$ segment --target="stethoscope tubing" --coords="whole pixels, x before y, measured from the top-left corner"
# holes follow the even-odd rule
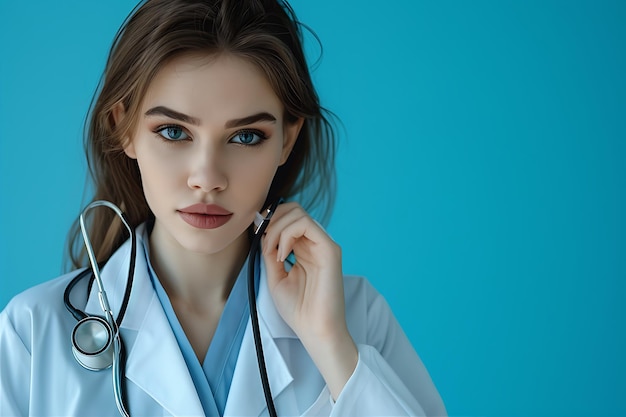
[[[256,296],[254,267],[256,262],[260,261],[259,256],[260,245],[261,239],[280,201],[280,200],[271,205],[266,216],[261,223],[256,229],[251,244],[248,261],[248,298],[252,329],[262,385],[267,406],[270,417],[277,417],[269,383],[260,333],[258,314],[256,304]]]
[[[89,287],[95,281],[98,287],[98,298],[106,322],[109,326],[110,336],[113,344],[112,379],[116,405],[121,415],[125,417],[130,417],[126,403],[124,380],[125,357],[124,346],[119,330],[129,302],[133,281],[137,248],[135,232],[121,210],[112,203],[102,200],[96,200],[87,206],[81,214],[79,219],[81,230],[91,267],[80,273],[70,281],[64,292],[64,302],[67,309],[79,323],[92,317],[99,320],[103,320],[96,316],[90,316],[78,309],[71,303],[70,296],[72,290],[78,282],[92,272]],[[99,206],[105,206],[115,211],[129,231],[131,238],[131,253],[129,269],[125,292],[117,319],[114,318],[100,274],[100,267],[98,263],[86,230],[84,217],[89,210]],[[259,223],[255,228],[248,257],[248,298],[252,329],[262,385],[269,415],[273,417],[277,417],[269,383],[260,333],[258,314],[256,304],[255,273],[256,264],[260,261],[260,245],[261,239],[278,205],[283,200],[278,200],[269,207],[265,217],[258,216]],[[91,367],[81,361],[80,357],[84,352],[76,353],[80,350],[72,338],[74,354],[78,362],[88,370],[104,370],[107,366]]]
[[[97,371],[112,367],[112,380],[115,400],[118,410],[122,416],[130,417],[125,401],[124,371],[125,359],[123,342],[120,335],[119,329],[127,308],[132,288],[137,248],[135,231],[130,225],[126,217],[118,207],[108,201],[96,200],[90,204],[84,209],[79,218],[80,228],[91,267],[92,277],[89,288],[94,280],[98,287],[98,297],[101,308],[104,314],[104,320],[97,316],[90,316],[73,306],[70,299],[70,294],[75,285],[85,276],[89,274],[89,268],[82,272],[69,283],[64,293],[64,302],[67,309],[79,321],[72,333],[72,347],[75,358],[85,369]],[[114,317],[100,274],[100,269],[85,224],[85,217],[88,211],[98,206],[105,206],[113,210],[122,221],[131,236],[131,253],[128,276],[125,290],[117,320]],[[103,347],[92,352],[88,352],[82,349],[76,338],[77,330],[80,326],[87,326],[90,321],[101,322],[104,331],[107,335],[107,341]]]

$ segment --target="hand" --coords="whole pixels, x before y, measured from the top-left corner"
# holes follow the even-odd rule
[[[341,254],[341,249],[328,235],[318,223],[313,220],[299,204],[294,203],[279,205],[267,229],[263,241],[263,255],[266,266],[269,290],[280,315],[299,337],[326,381],[335,400],[354,371],[358,358],[358,351],[348,331],[345,316],[345,306]],[[296,262],[287,273],[284,261],[293,250]]]

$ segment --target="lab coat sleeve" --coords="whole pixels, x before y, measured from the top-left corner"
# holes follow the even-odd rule
[[[31,356],[26,344],[18,334],[6,310],[0,313],[0,416],[25,416],[29,414],[29,399],[31,368]]]
[[[359,357],[356,369],[332,407],[331,416],[357,415],[362,416],[443,416],[447,415],[444,405],[425,367],[384,299],[367,281],[363,280],[367,297],[365,329],[366,341],[357,340]]]

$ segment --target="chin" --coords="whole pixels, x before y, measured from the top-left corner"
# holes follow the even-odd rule
[[[248,233],[246,228],[244,231],[234,235],[230,233],[219,233],[218,230],[212,230],[208,233],[203,230],[198,230],[199,233],[186,234],[177,239],[181,247],[188,251],[200,254],[211,255],[220,253],[226,250]]]

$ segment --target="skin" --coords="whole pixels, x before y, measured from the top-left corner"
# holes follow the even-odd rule
[[[187,56],[178,58],[164,67],[152,82],[142,103],[140,116],[134,133],[124,148],[126,155],[137,160],[147,201],[156,219],[150,238],[151,261],[199,360],[204,359],[227,298],[249,251],[248,229],[256,212],[260,211],[276,171],[287,159],[304,121],[288,124],[283,119],[283,105],[259,69],[240,58],[225,54],[217,56]],[[336,399],[356,367],[358,352],[346,326],[341,264],[341,249],[297,202],[279,205],[262,241],[270,292],[281,316],[299,337],[326,381],[332,395]],[[199,229],[185,222],[178,211],[195,203],[217,204],[232,213],[231,220],[216,229]],[[228,121],[266,112],[276,120],[261,120],[228,128]],[[164,107],[194,118],[188,121],[154,109]],[[287,273],[283,260],[293,251],[297,259],[295,266]],[[112,114],[117,122],[124,117],[124,111],[120,104]]]

